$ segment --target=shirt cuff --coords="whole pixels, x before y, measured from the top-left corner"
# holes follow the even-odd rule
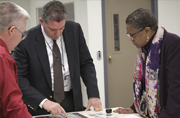
[[[44,108],[42,106],[46,100],[48,100],[46,97],[39,105],[40,108]]]

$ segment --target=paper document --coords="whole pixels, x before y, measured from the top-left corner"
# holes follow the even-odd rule
[[[131,115],[124,118],[142,118],[135,115],[131,114],[133,115]]]

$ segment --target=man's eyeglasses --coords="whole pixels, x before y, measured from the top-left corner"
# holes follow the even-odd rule
[[[16,27],[15,27],[22,35],[22,40],[24,40],[27,36],[27,35],[23,33]],[[9,30],[12,26],[8,28]]]
[[[131,39],[133,40],[138,33],[144,30],[143,28],[142,30],[141,30],[136,33],[132,35],[131,35],[127,33],[127,36]]]
[[[15,27],[22,35],[22,40],[24,40],[27,36],[27,35],[23,33],[16,27]]]

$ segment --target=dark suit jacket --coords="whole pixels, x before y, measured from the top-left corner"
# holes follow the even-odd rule
[[[159,70],[160,90],[160,101],[161,111],[158,118],[180,118],[180,37],[174,34],[170,33],[165,30],[164,33],[163,42],[162,40],[160,59],[159,64]],[[131,109],[133,109],[135,111],[134,103],[131,107]]]
[[[48,57],[44,39],[41,29],[40,24],[27,32],[28,35],[26,39],[21,42],[15,49],[13,53],[13,57],[17,64],[18,72],[19,86],[23,94],[23,99],[29,108],[29,112],[33,115],[46,114],[47,112],[38,107],[40,103],[43,99],[47,98],[53,101],[52,94],[53,94],[52,90],[52,86],[50,70]],[[80,79],[80,75],[87,88],[88,98],[93,97],[99,97],[99,93],[98,89],[95,68],[93,62],[86,44],[84,36],[81,28],[79,24],[71,21],[66,21],[65,28],[63,34],[68,60],[73,93],[75,110],[78,111],[83,110],[82,97]]]

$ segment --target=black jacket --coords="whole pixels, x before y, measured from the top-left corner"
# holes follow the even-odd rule
[[[23,100],[27,105],[30,113],[33,115],[47,114],[47,112],[39,107],[40,102],[44,99],[47,98],[54,101],[51,97],[53,93],[52,91],[52,87],[50,69],[49,64],[46,47],[43,35],[41,29],[41,24],[27,31],[27,38],[21,42],[15,49],[13,53],[13,57],[17,64],[18,72],[19,86],[23,94]],[[65,28],[63,32],[63,35],[67,54],[71,80],[73,93],[75,110],[78,111],[83,110],[82,97],[80,79],[80,75],[87,88],[88,98],[93,97],[99,97],[99,91],[98,91],[96,75],[94,64],[85,41],[85,39],[80,25],[77,23],[69,21],[66,21]]]

